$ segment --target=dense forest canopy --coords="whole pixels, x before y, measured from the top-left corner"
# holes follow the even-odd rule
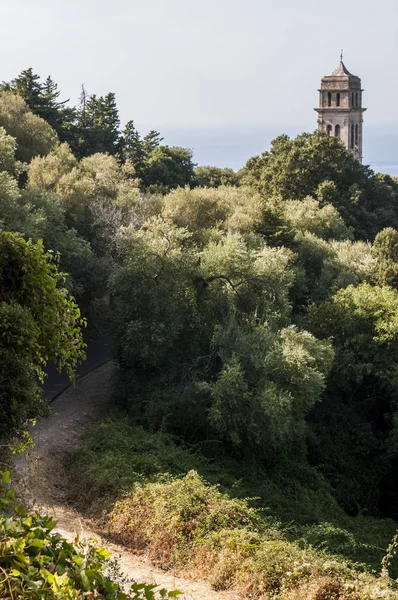
[[[30,68],[0,89],[0,335],[2,356],[0,406],[1,422],[18,429],[25,419],[42,408],[34,379],[49,359],[73,366],[81,356],[80,315],[71,293],[91,326],[112,331],[115,356],[120,367],[114,402],[149,431],[167,431],[187,443],[203,445],[242,462],[258,463],[270,473],[288,472],[292,478],[304,468],[320,472],[339,503],[350,514],[363,513],[398,518],[398,404],[398,180],[361,165],[337,139],[319,132],[275,139],[269,151],[250,159],[241,171],[195,166],[190,149],[165,146],[160,133],[152,131],[142,138],[131,119],[122,129],[114,94],[98,97],[83,90],[78,107],[69,106],[50,77],[43,81]],[[16,393],[14,369],[24,374]]]

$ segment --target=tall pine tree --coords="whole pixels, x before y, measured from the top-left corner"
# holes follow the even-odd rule
[[[33,68],[29,68],[22,71],[20,75],[8,83],[3,82],[2,89],[16,93],[23,98],[26,103],[32,111],[34,113],[40,116],[44,106],[44,100],[42,92],[42,86],[39,75],[33,73]]]
[[[78,113],[78,126],[80,134],[80,139],[79,156],[87,156],[99,152],[108,153],[112,155],[117,154],[120,148],[120,134],[119,129],[120,121],[114,93],[109,93],[105,96],[97,97],[95,94],[88,97],[83,86]]]
[[[159,147],[164,138],[160,134],[160,133],[155,130],[151,130],[143,139],[143,148],[144,152],[147,157],[158,147]]]
[[[121,142],[121,150],[120,154],[123,161],[130,161],[134,167],[136,177],[141,177],[146,155],[144,149],[143,142],[139,133],[134,124],[133,120],[127,121],[127,123],[122,133]]]

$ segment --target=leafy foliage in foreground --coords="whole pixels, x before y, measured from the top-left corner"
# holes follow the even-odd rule
[[[122,588],[105,574],[110,553],[96,545],[94,541],[81,541],[78,536],[70,543],[60,535],[53,532],[56,522],[48,516],[32,513],[28,514],[16,500],[14,490],[9,486],[10,472],[0,473],[0,487],[2,491],[0,498],[0,597],[6,600],[29,598],[33,600],[79,600],[85,598],[97,598],[107,600],[155,600],[155,597],[172,598],[179,595],[179,591],[169,592],[160,589],[155,595],[155,586],[133,583],[129,593],[125,593]]]

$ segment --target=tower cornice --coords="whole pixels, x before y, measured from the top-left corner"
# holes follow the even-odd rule
[[[353,91],[360,92],[358,91],[363,92],[364,90],[364,88],[356,88],[348,87],[342,88],[344,87],[334,88],[329,90],[329,88],[321,88],[323,87],[317,89],[318,92],[332,91],[335,92],[351,92]]]
[[[313,109],[318,112],[341,113],[354,113],[356,112],[361,113],[365,112],[368,108],[355,107],[349,108],[351,107],[319,107]]]

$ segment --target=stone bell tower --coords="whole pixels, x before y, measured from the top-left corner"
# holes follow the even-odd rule
[[[362,98],[361,79],[351,74],[344,65],[341,54],[340,64],[337,69],[323,78],[321,82],[319,108],[314,109],[318,112],[318,128],[342,140],[346,147],[362,163],[363,131],[363,113],[366,109],[362,107]]]

